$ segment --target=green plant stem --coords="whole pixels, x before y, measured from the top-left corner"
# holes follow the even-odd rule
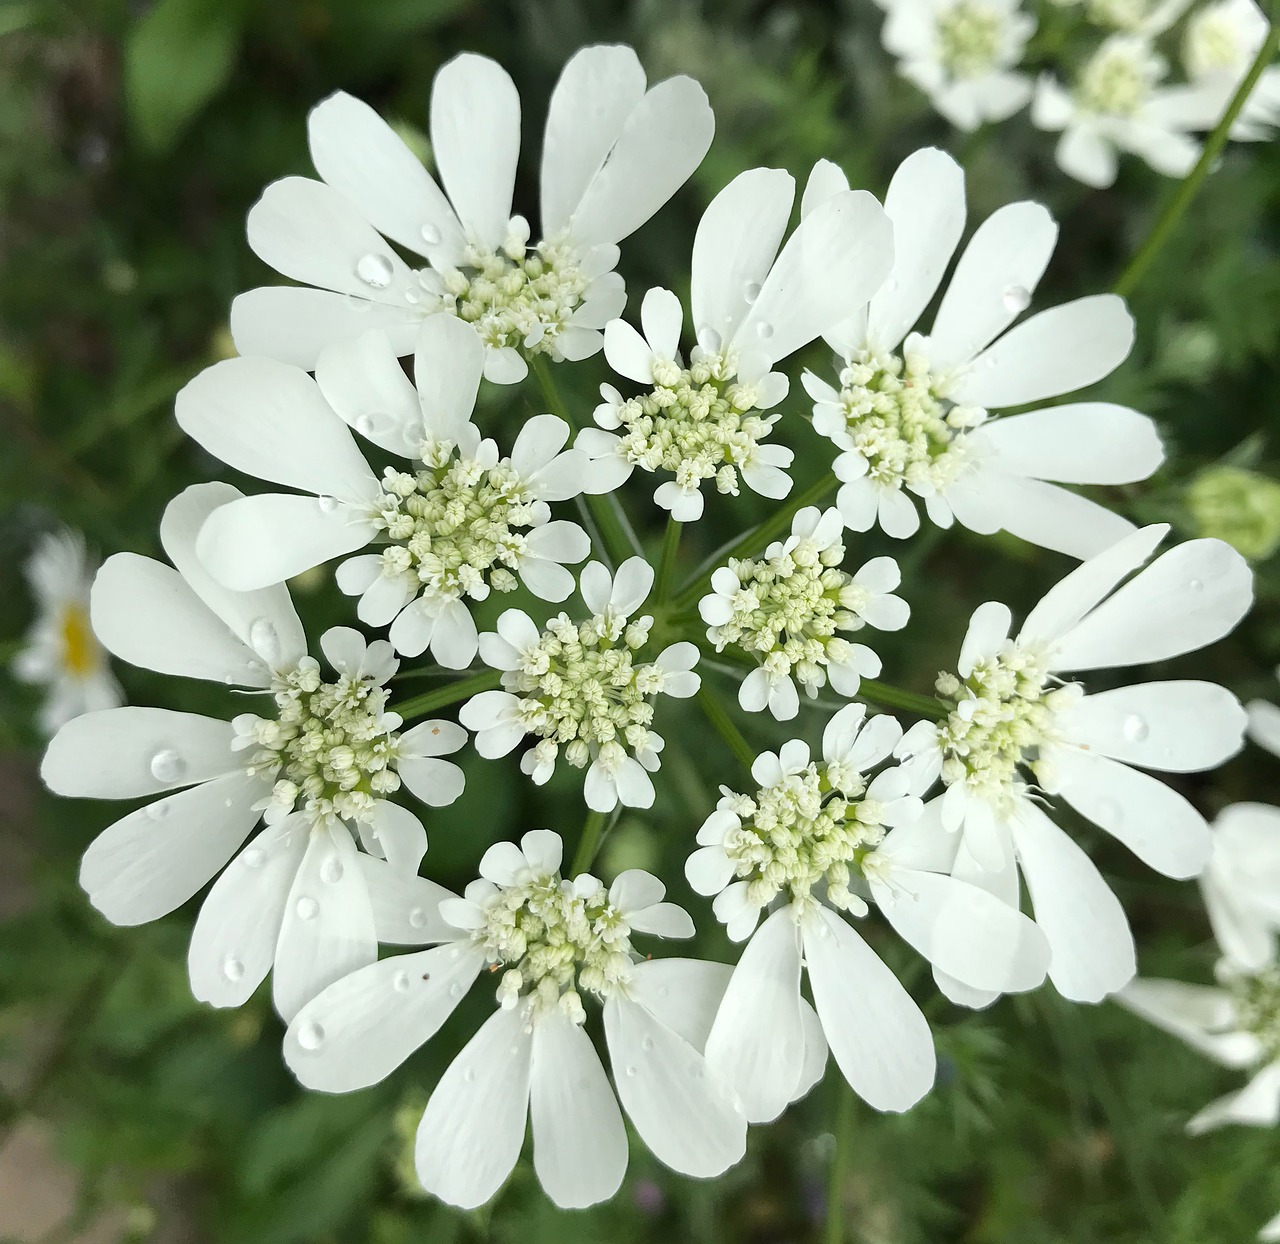
[[[585,501],[597,528],[607,556],[614,569],[635,552],[634,542],[610,496],[585,494]],[[538,382],[549,409],[572,428],[579,431],[581,425],[574,419],[556,384],[545,356],[536,354],[528,359],[530,369]]]
[[[828,473],[798,496],[791,499],[727,550],[719,564],[723,565],[731,558],[741,559],[758,555],[776,538],[788,529],[796,512],[808,505],[821,504],[839,483],[834,476]],[[691,608],[708,588],[713,568],[700,573],[682,589],[675,599],[676,609]]]
[[[827,1211],[824,1236],[826,1244],[844,1244],[844,1185],[850,1162],[855,1116],[855,1103],[853,1091],[842,1079],[837,1078],[837,1115],[835,1123],[835,1145],[829,1174]]]
[[[653,592],[653,601],[655,605],[663,605],[669,596],[673,580],[682,529],[682,524],[669,517],[664,534],[660,560]]]
[[[423,716],[484,691],[498,688],[500,684],[500,672],[495,670],[485,670],[472,676],[436,690],[392,705],[392,709],[406,721]]]
[[[600,845],[602,833],[609,814],[589,810],[572,862],[572,876],[575,877],[591,868]]]
[[[697,693],[697,699],[700,707],[710,723],[717,731],[733,753],[749,771],[757,758],[754,750],[734,724],[722,706],[704,684]]]
[[[856,696],[881,706],[909,711],[921,716],[942,721],[948,714],[948,709],[943,703],[932,697],[897,687],[891,684],[863,678]]]
[[[1143,244],[1120,276],[1114,288],[1116,294],[1126,298],[1135,287],[1178,223],[1228,141],[1230,130],[1262,73],[1280,49],[1280,2],[1273,5],[1272,22],[1269,32],[1249,70],[1241,81],[1225,111],[1207,140],[1195,165],[1174,191]]]

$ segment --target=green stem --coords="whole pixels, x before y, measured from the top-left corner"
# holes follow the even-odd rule
[[[610,496],[586,494],[585,501],[599,532],[607,559],[613,569],[635,553],[634,544],[621,517],[620,508],[616,508]],[[576,431],[581,427],[574,419],[553,378],[545,355],[535,354],[528,359],[531,370],[538,382],[545,400],[551,411]]]
[[[1269,34],[1216,126],[1205,143],[1198,161],[1172,194],[1144,243],[1115,284],[1114,293],[1127,298],[1178,223],[1228,141],[1230,130],[1258,80],[1280,48],[1280,4],[1276,4]]]
[[[591,868],[600,844],[602,833],[608,817],[606,813],[590,811],[587,816],[579,842],[572,862],[572,876],[575,877]]]
[[[827,1211],[824,1236],[826,1244],[844,1244],[844,1187],[850,1162],[855,1116],[855,1101],[853,1091],[843,1080],[837,1078],[837,1116],[835,1124],[835,1145],[829,1174]]]
[[[948,708],[938,699],[897,687],[891,684],[865,678],[860,681],[857,697],[881,706],[912,712],[918,715],[936,720],[947,718]]]
[[[683,525],[670,516],[664,534],[660,560],[653,592],[653,604],[658,605],[664,604],[670,593]]]
[[[776,538],[789,529],[795,513],[807,506],[821,504],[838,484],[834,475],[826,474],[798,496],[794,497],[748,533],[728,550],[718,564],[722,565],[732,558],[742,559],[758,555]],[[699,573],[692,582],[686,584],[675,600],[676,608],[683,609],[692,607],[708,588],[714,567]]]
[[[710,723],[717,731],[733,753],[749,771],[757,758],[754,750],[734,724],[722,706],[704,684],[697,693],[697,699],[700,707]]]
[[[391,705],[392,709],[406,721],[418,718],[487,690],[497,689],[500,685],[500,672],[495,670],[485,670],[470,677],[431,692]]]

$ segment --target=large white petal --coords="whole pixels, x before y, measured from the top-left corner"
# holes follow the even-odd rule
[[[1048,976],[1061,994],[1075,1001],[1096,1002],[1124,987],[1133,978],[1136,968],[1133,940],[1125,914],[1117,898],[1087,855],[1037,807],[1024,801],[1010,825],[1037,922],[1048,939],[1053,953]]]
[[[316,362],[315,380],[325,400],[346,424],[386,451],[401,458],[409,457],[418,447],[424,435],[417,391],[403,370],[389,338],[384,333],[372,332],[344,339],[325,348]],[[457,322],[449,316],[436,316],[425,323]],[[473,330],[465,329],[473,339]]]
[[[1235,1010],[1230,994],[1222,988],[1191,984],[1170,980],[1136,978],[1114,997],[1117,1003],[1165,1031],[1179,1038],[1200,1052],[1226,1066],[1243,1067],[1256,1060],[1260,1052],[1258,1039],[1251,1034],[1236,1030]]]
[[[934,1082],[936,1064],[932,1035],[922,1012],[893,973],[843,918],[820,904],[812,906],[801,922],[805,958],[816,1009],[831,1051],[850,1086],[874,1108],[884,1111],[906,1111],[928,1092]]]
[[[441,901],[457,898],[453,893],[427,878],[406,874],[385,861],[359,852],[357,863],[364,877],[378,941],[385,944],[420,945],[449,940],[456,936],[456,930],[439,915]]]
[[[372,907],[356,848],[347,829],[340,824],[315,826],[286,902],[273,973],[273,999],[277,1011],[288,1023],[302,1006],[333,982],[377,959],[377,944]]]
[[[451,316],[439,315],[426,320],[419,335],[414,361],[414,376],[423,419],[428,432],[434,439],[458,441],[472,415],[485,363],[486,350],[478,335],[468,324]]]
[[[211,780],[139,809],[108,827],[90,844],[81,862],[79,879],[92,904],[116,925],[138,925],[167,914],[188,900],[220,870],[256,824],[260,814],[252,808],[264,792],[263,781],[241,772]]]
[[[729,982],[706,1044],[707,1063],[713,1072],[723,1077],[737,1092],[750,1122],[767,1122],[777,1117],[792,1099],[804,1063],[805,1037],[801,1015],[800,976],[801,966],[800,937],[794,913],[786,906],[769,916],[748,942]]]
[[[606,1001],[604,1009],[605,1032],[619,1097],[636,1130],[657,1158],[678,1172],[706,1179],[722,1172],[744,1156],[747,1122],[729,1087],[710,1071],[702,1054],[638,1002],[615,994]]]
[[[410,954],[393,956],[367,965],[334,982],[301,1008],[290,1024],[283,1041],[283,1058],[300,1082],[310,1089],[333,1093],[354,1091],[381,1081],[431,1038],[455,1010],[484,965],[484,954],[476,947],[448,944]]]
[[[1170,549],[1096,608],[1059,640],[1051,656],[1054,671],[1075,671],[1154,662],[1204,647],[1228,634],[1247,612],[1253,601],[1252,573],[1242,556],[1221,540],[1197,539]]]
[[[497,1010],[479,1029],[442,1076],[428,1104],[417,1132],[414,1163],[424,1189],[448,1203],[467,1210],[478,1207],[497,1193],[515,1165],[523,1145],[530,1092],[532,1037],[525,1029],[523,1007]]]
[[[731,965],[703,960],[678,958],[647,959],[634,966],[628,985],[630,996],[697,1050],[704,1051],[719,1005],[733,972]]]
[[[610,1198],[620,1187],[628,1161],[627,1136],[618,1103],[589,1036],[554,1006],[537,1015],[533,1024],[530,1106],[534,1167],[544,1192],[560,1208],[582,1208]]]
[[[308,826],[304,814],[295,814],[265,829],[229,863],[202,903],[189,946],[188,968],[193,996],[216,1007],[234,1007],[245,1003],[265,978],[273,963],[285,905],[308,841]]]

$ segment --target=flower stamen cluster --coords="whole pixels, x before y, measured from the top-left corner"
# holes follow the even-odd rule
[[[1006,19],[999,11],[977,0],[962,0],[939,15],[936,28],[940,58],[952,77],[959,79],[979,77],[988,72],[999,63]]]
[[[1273,965],[1254,975],[1245,974],[1233,975],[1227,984],[1233,1002],[1238,1029],[1255,1035],[1261,1046],[1260,1062],[1270,1062],[1280,1058],[1280,968]]]
[[[1075,92],[1079,106],[1086,111],[1114,117],[1133,117],[1147,101],[1164,70],[1163,62],[1141,37],[1116,36],[1107,40],[1083,68]]]

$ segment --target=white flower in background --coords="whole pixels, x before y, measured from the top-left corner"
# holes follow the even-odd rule
[[[86,554],[83,538],[67,529],[40,536],[24,569],[35,601],[37,614],[13,663],[13,674],[18,680],[48,688],[38,715],[39,728],[49,737],[66,722],[83,713],[115,707],[123,702],[122,690],[111,673],[107,658],[89,623],[89,595],[93,571]]]
[[[560,1207],[583,1207],[612,1197],[626,1172],[628,1144],[618,1100],[654,1156],[681,1173],[710,1178],[739,1160],[745,1151],[746,1120],[731,1090],[708,1070],[701,1050],[730,969],[692,959],[643,959],[631,944],[635,933],[681,938],[693,936],[694,926],[684,909],[663,900],[664,885],[645,871],[624,871],[609,888],[589,874],[561,879],[561,837],[542,829],[488,848],[465,898],[449,897],[439,908],[453,930],[446,946],[373,964],[330,987],[295,1016],[284,1042],[285,1060],[304,1085],[329,1092],[348,1092],[380,1081],[438,1031],[487,964],[500,1004],[441,1077],[418,1127],[415,1162],[423,1187],[449,1204],[471,1209],[493,1198],[516,1164],[531,1120],[534,1168],[547,1195]],[[612,1087],[584,1026],[588,999],[602,1003],[605,1040],[614,1074]],[[821,1059],[805,1090],[821,1075]]]
[[[771,369],[864,303],[884,279],[893,259],[893,237],[881,207],[869,193],[843,191],[801,223],[779,252],[794,200],[794,179],[784,170],[759,168],[740,174],[714,198],[699,223],[692,252],[690,314],[696,342],[686,367],[679,350],[683,313],[677,296],[665,289],[651,289],[640,310],[644,336],[620,319],[607,325],[605,355],[615,371],[651,390],[628,400],[609,384],[601,387],[603,403],[594,410],[598,428],[581,431],[574,444],[595,459],[602,489],[617,487],[637,468],[675,476],[658,487],[653,498],[679,522],[695,521],[703,512],[702,484],[713,481],[718,492],[738,495],[740,482],[763,496],[779,500],[790,492],[791,449],[761,444],[781,416],[766,414],[788,394],[788,378]]]
[[[874,558],[852,576],[839,568],[844,558],[843,521],[838,510],[806,507],[795,514],[789,539],[771,544],[760,559],[733,559],[712,575],[712,592],[699,601],[699,610],[718,653],[731,643],[759,661],[759,668],[747,675],[739,689],[739,704],[748,712],[767,710],[779,721],[795,718],[799,704],[797,682],[812,699],[828,681],[842,697],[856,694],[862,676],[877,677],[882,662],[868,646],[849,642],[840,632],[853,633],[867,625],[882,630],[897,630],[906,625],[910,607],[892,593],[902,578],[896,563],[889,557]]]
[[[983,123],[1005,120],[1027,104],[1033,95],[1029,76],[1015,72],[1037,24],[1033,17],[1021,9],[1020,0],[891,0],[881,39],[887,51],[899,58],[898,72],[928,95],[935,109],[957,128],[970,132]]]
[[[1047,73],[1038,80],[1031,113],[1035,126],[1051,132],[1063,131],[1054,155],[1061,170],[1092,188],[1106,188],[1116,180],[1119,150],[1138,155],[1160,174],[1180,179],[1190,171],[1202,149],[1188,132],[1211,128],[1216,118],[1205,93],[1192,86],[1160,86],[1168,71],[1167,63],[1142,33],[1109,35],[1082,67],[1071,90]]]
[[[1248,729],[1249,736],[1255,743],[1274,754],[1280,757],[1280,707],[1267,701],[1259,699],[1250,702],[1247,706],[1249,720]]]
[[[647,90],[645,73],[632,49],[621,46],[584,47],[568,61],[552,95],[543,144],[541,175],[541,242],[530,247],[530,225],[511,210],[520,146],[521,101],[509,76],[494,60],[462,53],[438,70],[429,107],[431,146],[445,193],[391,127],[369,105],[338,91],[311,111],[308,128],[312,160],[323,181],[291,176],[271,184],[248,216],[248,240],[257,255],[283,275],[315,288],[265,287],[240,295],[232,306],[231,325],[237,348],[312,369],[324,347],[376,328],[387,331],[398,354],[412,353],[423,318],[443,311],[471,324],[486,347],[485,376],[509,384],[525,377],[528,357],[542,353],[556,360],[585,358],[599,350],[603,328],[626,304],[617,245],[658,211],[697,167],[711,142],[715,122],[701,87],[689,77],[675,77]],[[396,247],[416,257],[407,264]]]
[[[1192,4],[1194,0],[1084,0],[1082,5],[1086,19],[1092,24],[1112,30],[1157,37],[1174,25]]]
[[[814,428],[842,450],[833,467],[844,484],[836,500],[848,527],[862,532],[877,524],[893,538],[910,537],[919,527],[918,497],[931,521],[946,528],[954,521],[982,534],[1001,530],[1077,557],[1091,556],[1134,529],[1125,519],[1059,484],[1117,484],[1147,478],[1163,459],[1160,441],[1149,418],[1116,404],[1083,401],[992,419],[992,410],[1052,399],[1103,379],[1123,361],[1133,344],[1133,324],[1122,300],[1112,294],[1085,297],[1013,323],[1027,307],[1056,245],[1057,225],[1043,206],[1023,201],[999,209],[978,228],[955,266],[928,337],[910,330],[936,295],[963,232],[966,214],[963,169],[941,150],[924,149],[907,158],[892,177],[885,208],[894,228],[895,262],[889,278],[861,312],[824,335],[844,362],[838,390],[810,372],[803,379],[814,405]],[[848,184],[841,170],[825,161],[816,167],[805,194],[805,213]]]
[[[1218,943],[1233,962],[1244,970],[1258,971],[1272,962],[1275,935],[1280,929],[1280,808],[1258,803],[1241,803],[1227,806],[1213,822],[1213,851],[1200,880],[1207,911]]]
[[[807,967],[818,1019],[841,1071],[854,1089],[876,1109],[900,1111],[911,1107],[932,1085],[936,1065],[930,1029],[916,1004],[889,969],[840,914],[866,915],[868,893],[900,934],[930,959],[967,978],[1019,991],[1043,982],[1049,957],[1045,940],[1030,921],[977,886],[916,868],[911,845],[900,852],[892,826],[909,826],[921,813],[903,770],[891,767],[870,778],[869,772],[887,758],[902,734],[896,719],[880,715],[864,723],[865,707],[851,704],[832,717],[824,733],[822,758],[814,761],[806,744],[796,739],[756,758],[751,774],[761,788],[751,798],[722,788],[723,797],[701,828],[685,871],[694,890],[715,897],[714,910],[735,942],[750,938],[730,981],[706,1044],[708,1063],[733,1083],[752,1122],[772,1120],[794,1097],[811,1042],[800,987],[802,965]]]
[[[239,500],[214,513],[199,538],[199,555],[217,579],[236,590],[254,590],[373,543],[383,550],[349,559],[336,572],[340,588],[361,598],[356,614],[370,626],[388,625],[396,651],[414,657],[428,648],[441,665],[464,669],[477,654],[477,635],[469,604],[522,583],[543,600],[562,601],[573,591],[574,579],[563,563],[579,563],[591,549],[587,535],[574,521],[552,520],[549,503],[580,495],[591,466],[583,453],[563,449],[571,429],[555,415],[536,415],[524,423],[507,458],[469,422],[482,368],[482,346],[459,321],[440,316],[424,325],[415,361],[417,388],[405,377],[384,335],[375,333],[332,347],[321,356],[315,381],[299,368],[267,359],[241,357],[216,364],[196,377],[177,396],[177,418],[183,429],[205,449],[237,469],[314,495],[264,494]],[[381,449],[409,460],[408,470],[386,469],[380,480],[359,450],[347,424]]]
[[[1212,125],[1226,108],[1237,87],[1247,73],[1269,33],[1269,23],[1254,0],[1220,0],[1202,7],[1188,18],[1183,34],[1181,53],[1183,66],[1189,81],[1205,90],[1214,102],[1209,109],[1207,125]],[[1267,141],[1280,125],[1280,66],[1269,66],[1262,73],[1229,133],[1236,141]]]
[[[541,740],[521,758],[521,769],[540,785],[549,780],[561,750],[571,767],[587,769],[583,791],[588,808],[607,813],[618,805],[647,808],[654,802],[654,787],[648,774],[658,770],[665,740],[651,729],[657,695],[687,698],[697,693],[701,678],[692,670],[698,659],[697,647],[685,641],[667,646],[652,662],[637,663],[636,654],[647,645],[653,617],[632,617],[651,592],[655,571],[638,556],[624,561],[613,577],[601,563],[589,562],[581,574],[580,593],[592,616],[580,624],[561,612],[541,629],[520,610],[507,610],[498,618],[497,631],[480,635],[480,656],[491,667],[502,671],[503,690],[483,691],[464,704],[459,719],[476,733],[475,746],[480,755],[491,759],[508,754],[529,734]]]
[[[383,682],[397,666],[385,641],[366,646],[357,632],[334,627],[321,642],[339,677],[327,683],[306,650],[304,633],[284,585],[244,594],[224,590],[195,558],[196,533],[211,510],[241,494],[228,485],[213,483],[191,487],[166,507],[160,539],[175,568],[127,552],[108,559],[93,584],[92,625],[105,646],[122,659],[157,672],[204,679],[273,696],[276,715],[244,713],[231,721],[162,709],[127,706],[88,714],[65,725],[49,746],[40,771],[48,787],[62,795],[120,800],[163,795],[106,828],[84,854],[79,878],[93,905],[115,924],[136,925],[169,914],[218,876],[200,908],[188,956],[194,996],[217,1006],[242,1005],[272,969],[274,1005],[286,1019],[324,986],[376,958],[378,940],[418,944],[437,939],[441,926],[433,907],[446,892],[415,875],[427,843],[419,818],[386,798],[402,785],[433,807],[451,803],[463,790],[462,770],[438,758],[464,745],[466,733],[449,721],[429,721],[400,734],[401,718],[385,711]],[[265,811],[267,827],[244,845]],[[357,852],[353,832],[378,856]]]
[[[955,674],[938,679],[938,692],[956,705],[942,723],[920,722],[907,733],[897,751],[913,771],[913,790],[923,794],[940,775],[946,791],[924,809],[937,853],[930,863],[992,890],[1013,906],[1019,903],[1019,872],[1025,879],[1037,920],[1053,949],[1049,977],[1061,994],[1078,1001],[1096,1001],[1124,986],[1134,973],[1134,944],[1123,909],[1094,864],[1042,808],[1039,795],[1057,795],[1165,876],[1187,879],[1201,872],[1213,844],[1204,818],[1179,792],[1141,770],[1181,773],[1213,768],[1240,749],[1245,713],[1232,693],[1212,683],[1186,680],[1144,683],[1088,694],[1082,684],[1063,681],[1071,673],[1152,663],[1197,650],[1225,636],[1246,613],[1252,601],[1252,577],[1244,558],[1222,541],[1202,538],[1175,546],[1118,589],[1117,584],[1147,561],[1168,528],[1146,527],[1078,567],[1047,593],[1010,638],[1011,614],[1005,605],[989,601],[973,613]],[[984,1006],[992,996],[958,988],[940,976],[939,983],[955,1001]]]

